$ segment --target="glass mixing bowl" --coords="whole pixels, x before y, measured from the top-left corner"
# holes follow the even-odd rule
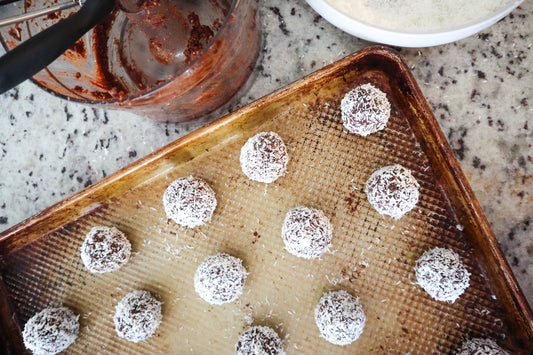
[[[170,122],[181,122],[196,118],[213,111],[228,101],[246,81],[252,71],[257,58],[260,40],[260,27],[255,0],[243,0],[227,1],[221,0],[199,1],[164,0],[140,0],[142,5],[135,8],[125,5],[125,0],[105,20],[86,34],[61,56],[32,78],[39,86],[60,97],[74,101],[106,108],[127,110],[159,121]],[[70,9],[0,29],[0,39],[6,50],[13,48],[33,35],[67,17],[76,10]],[[57,4],[58,0],[33,0],[24,2],[22,11],[27,12]]]

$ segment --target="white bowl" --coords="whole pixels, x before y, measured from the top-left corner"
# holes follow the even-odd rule
[[[426,47],[439,45],[459,40],[474,34],[490,26],[508,14],[523,2],[523,0],[515,1],[498,9],[498,10],[476,21],[467,23],[461,26],[453,28],[448,28],[441,31],[422,32],[404,32],[387,29],[368,23],[360,21],[348,16],[335,8],[324,0],[306,0],[311,7],[329,22],[338,28],[354,36],[370,41],[390,45],[405,47]]]

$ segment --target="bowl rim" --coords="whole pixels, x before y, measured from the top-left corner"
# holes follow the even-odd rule
[[[151,86],[149,89],[141,91],[135,95],[130,94],[121,98],[114,98],[106,101],[87,98],[81,96],[70,88],[65,87],[61,81],[51,72],[48,69],[48,67],[43,68],[57,83],[72,92],[77,97],[64,95],[53,90],[44,85],[32,77],[28,79],[36,85],[45,91],[59,98],[72,102],[89,105],[93,105],[99,107],[104,108],[112,106],[118,106],[128,108],[130,103],[151,94],[168,85],[171,81],[176,80],[183,74],[186,74],[189,68],[196,64],[206,53],[221,35],[222,29],[229,23],[233,22],[233,17],[236,7],[240,4],[241,0],[232,0],[225,17],[218,30],[199,55],[193,59],[187,68],[177,75],[165,81],[158,85]],[[0,36],[0,42],[7,52],[9,49],[2,36]],[[26,4],[24,2],[24,11],[27,11]],[[117,11],[125,11],[117,7]],[[92,29],[86,33],[92,33]]]
[[[490,26],[507,15],[521,4],[525,0],[518,0],[510,1],[493,12],[477,20],[471,21],[461,25],[438,30],[419,32],[397,31],[388,29],[359,20],[349,16],[331,5],[327,0],[306,0],[309,5],[318,13],[333,25],[347,33],[365,40],[389,45],[405,47],[429,47],[453,42],[470,36]]]

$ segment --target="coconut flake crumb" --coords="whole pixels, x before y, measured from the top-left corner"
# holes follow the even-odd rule
[[[243,313],[243,318],[248,325],[251,325],[253,322],[253,315],[251,311],[250,311]]]
[[[486,338],[473,338],[463,342],[459,349],[457,350],[456,355],[509,355],[509,353],[496,344],[493,340]]]
[[[445,301],[453,303],[469,286],[470,274],[461,260],[458,254],[450,249],[442,248],[434,248],[425,252],[416,262],[415,271],[418,283],[430,296],[439,301]]]

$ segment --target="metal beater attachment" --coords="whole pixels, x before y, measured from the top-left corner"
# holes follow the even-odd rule
[[[36,10],[13,16],[3,19],[0,18],[0,27],[10,25],[46,15],[78,6],[82,6],[85,0],[73,0],[73,1],[56,5],[42,9]],[[0,0],[0,6],[1,6],[16,2],[18,0]]]

